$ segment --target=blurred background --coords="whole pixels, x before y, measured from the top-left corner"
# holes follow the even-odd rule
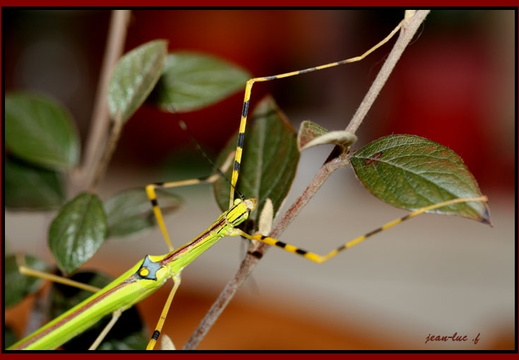
[[[511,10],[433,10],[404,54],[359,130],[357,148],[383,135],[402,133],[424,136],[456,151],[465,161],[489,199],[493,228],[460,218],[427,215],[391,229],[321,266],[272,248],[201,345],[200,349],[451,349],[478,350],[513,349],[515,337],[515,141],[515,13]],[[358,56],[385,37],[403,17],[404,9],[375,9],[365,10],[132,10],[124,51],[155,39],[167,39],[170,51],[182,49],[207,52],[238,64],[258,76],[267,76]],[[5,91],[20,90],[38,91],[57,98],[73,114],[82,141],[86,140],[111,16],[110,10],[19,10],[3,8]],[[122,189],[159,181],[206,175],[210,168],[177,124],[178,117],[144,104],[128,122],[99,192],[107,199]],[[361,62],[302,76],[254,85],[252,103],[270,92],[295,126],[309,119],[333,131],[345,128],[392,47],[393,40]],[[350,168],[336,172],[283,235],[282,240],[321,254],[404,213],[373,198],[357,181]],[[180,348],[221,290],[236,271],[245,248],[234,238],[223,240],[184,271],[183,282],[174,303],[166,331]],[[244,94],[239,93],[216,105],[181,116],[208,155],[213,158],[237,129]],[[199,233],[220,214],[207,185],[178,190],[186,202],[181,210],[166,221],[177,246]],[[110,241],[87,265],[117,275],[146,254],[163,254],[166,249],[157,230],[130,239]],[[49,258],[45,236],[52,213],[5,212],[5,235],[11,249]],[[326,146],[305,151],[284,209],[299,195],[332,149]],[[150,325],[157,320],[162,292],[141,303]],[[427,335],[451,335],[456,332],[480,341],[425,343]],[[22,316],[7,314],[7,321],[23,320]]]

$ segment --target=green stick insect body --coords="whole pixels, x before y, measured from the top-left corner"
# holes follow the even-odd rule
[[[32,334],[12,345],[8,350],[51,350],[57,348],[75,336],[84,331],[105,316],[117,311],[122,311],[127,309],[150,295],[160,288],[168,278],[179,279],[183,269],[223,237],[241,235],[241,231],[237,231],[236,227],[248,218],[251,211],[255,209],[257,202],[253,199],[243,200],[237,199],[233,207],[224,213],[207,229],[187,244],[164,255],[154,256],[148,255],[134,266],[101,290],[50,322]]]

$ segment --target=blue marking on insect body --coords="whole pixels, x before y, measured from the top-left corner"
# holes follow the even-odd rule
[[[155,262],[150,259],[148,255],[146,255],[141,266],[140,267],[137,271],[136,274],[140,279],[153,280],[157,280],[156,275],[157,271],[163,266],[159,262]]]

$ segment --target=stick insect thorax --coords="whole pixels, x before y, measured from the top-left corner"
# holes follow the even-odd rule
[[[203,232],[188,243],[164,256],[149,256],[151,260],[159,263],[161,267],[166,267],[171,276],[178,274],[195,259],[223,237],[242,235],[242,231],[237,228],[238,226],[249,218],[251,212],[257,208],[257,200],[253,198],[243,200],[238,198],[234,200],[234,205],[228,210],[223,213]]]

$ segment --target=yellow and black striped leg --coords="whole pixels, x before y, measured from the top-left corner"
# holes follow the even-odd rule
[[[362,60],[374,51],[389,41],[397,32],[401,28],[402,24],[407,19],[405,19],[397,25],[388,36],[361,55],[347,59],[318,66],[271,76],[254,78],[248,80],[245,87],[244,99],[240,123],[235,157],[231,179],[231,186],[229,208],[234,204],[234,191],[231,189],[235,189],[238,179],[241,163],[244,139],[252,89],[255,82],[265,82],[290,77],[334,67],[349,63],[357,62]]]
[[[276,239],[262,235],[249,235],[242,231],[237,229],[240,235],[246,238],[268,244],[282,249],[288,252],[299,255],[307,259],[317,263],[324,263],[341,252],[358,244],[378,233],[388,229],[410,219],[418,216],[426,212],[457,203],[477,201],[487,201],[486,196],[475,198],[463,198],[453,199],[416,210],[403,217],[394,220],[372,231],[347,242],[325,255],[321,255],[301,249],[293,245],[287,244]]]
[[[163,327],[169,310],[174,297],[179,286],[180,286],[181,280],[180,274],[173,276],[172,279],[174,284],[165,303],[160,317],[154,331],[148,344],[146,350],[153,350],[157,341],[161,335],[161,332]]]
[[[212,183],[217,180],[219,176],[227,170],[232,160],[232,152],[218,171],[208,177],[196,179],[180,180],[180,181],[156,183],[150,184],[145,187],[146,194],[151,203],[154,215],[170,252],[174,249],[173,245],[165,224],[162,212],[159,205],[156,192],[156,189],[164,188],[169,188],[201,184],[208,183]]]

